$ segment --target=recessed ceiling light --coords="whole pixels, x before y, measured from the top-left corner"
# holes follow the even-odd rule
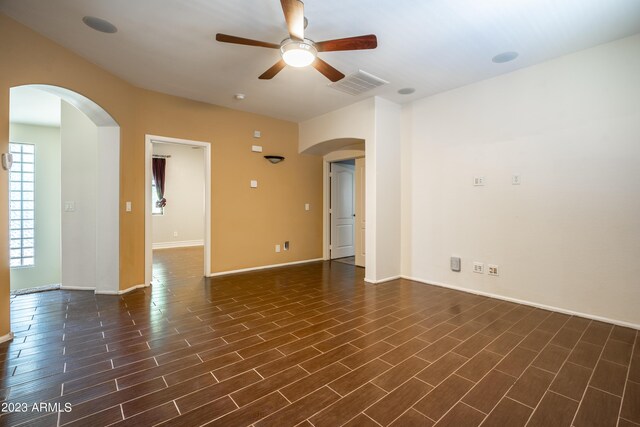
[[[111,23],[103,19],[91,16],[85,16],[81,19],[86,25],[95,30],[100,32],[112,34],[118,32],[117,28]]]
[[[404,88],[400,89],[396,92],[402,95],[407,95],[412,94],[415,92],[415,88]]]
[[[511,51],[507,51],[509,52],[504,52],[497,55],[492,58],[493,63],[504,63],[509,62],[517,58],[519,54],[517,52]]]

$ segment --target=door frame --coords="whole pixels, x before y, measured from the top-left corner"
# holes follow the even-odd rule
[[[153,149],[153,142],[204,147],[203,148],[205,159],[205,187],[204,204],[205,208],[204,227],[204,262],[203,277],[208,277],[211,273],[211,143],[207,142],[168,137],[146,134],[145,137],[145,286],[151,285],[152,275],[152,228],[151,224],[152,218],[152,210],[151,206],[152,198],[151,192],[152,182],[152,172],[151,168]]]
[[[340,161],[366,157],[364,150],[340,150],[325,155],[323,159],[323,260],[330,260],[330,251],[329,247],[331,228],[329,212],[330,202],[330,182],[329,177],[330,167],[330,163]]]

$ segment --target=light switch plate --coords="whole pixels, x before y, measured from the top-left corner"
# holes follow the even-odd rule
[[[474,176],[474,186],[484,186],[485,184],[485,180],[484,176]]]
[[[262,146],[254,145],[252,147],[252,152],[261,152],[263,151],[263,147]]]
[[[310,205],[309,203],[305,203],[305,210],[308,211],[310,210]]]
[[[126,212],[131,212],[132,210],[132,205],[131,201],[126,201],[125,208]]]
[[[261,136],[261,131],[257,130],[255,130],[254,133],[254,138],[260,138]]]
[[[250,187],[253,188],[257,188],[258,186],[258,181],[256,180],[251,180],[250,183]]]

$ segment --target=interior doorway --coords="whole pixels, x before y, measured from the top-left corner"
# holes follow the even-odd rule
[[[171,250],[171,254],[163,253],[159,258],[179,259],[182,252],[192,261],[193,256],[189,255],[197,252],[199,260],[203,258],[203,277],[211,274],[211,143],[205,142],[150,135],[146,135],[145,154],[145,285],[151,284],[154,277],[154,251]]]
[[[350,159],[330,163],[330,205],[329,209],[330,221],[330,257],[332,260],[336,259],[351,258],[355,258],[355,239],[356,235],[355,228],[355,159]]]
[[[26,85],[12,88],[10,94],[10,148],[14,161],[9,174],[10,198],[9,208],[10,226],[10,287],[13,293],[21,293],[60,288],[86,290],[110,294],[119,292],[119,149],[120,129],[114,119],[101,107],[86,97],[70,90],[50,85]]]
[[[329,172],[328,176],[329,200],[328,212],[329,224],[329,259],[361,267],[365,267],[365,243],[364,239],[365,229],[364,192],[365,188],[364,173],[364,157],[344,159],[329,162]]]

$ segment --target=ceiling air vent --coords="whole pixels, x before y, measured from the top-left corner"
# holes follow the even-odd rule
[[[328,84],[332,88],[355,96],[389,83],[386,81],[361,70],[358,71],[334,83]]]

